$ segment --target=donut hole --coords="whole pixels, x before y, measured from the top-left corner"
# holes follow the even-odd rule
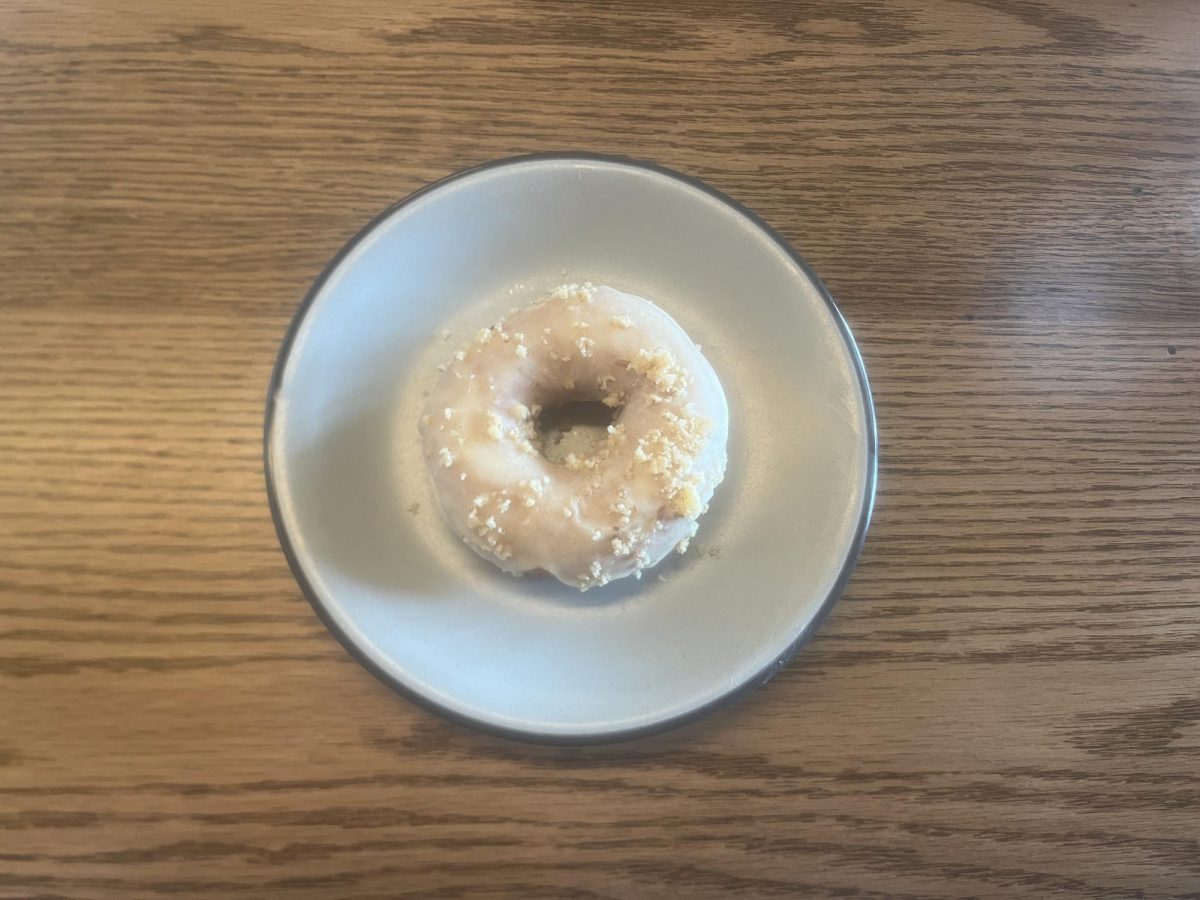
[[[584,459],[593,456],[607,438],[607,428],[617,420],[623,408],[607,406],[598,399],[571,399],[558,404],[544,407],[534,421],[535,444],[543,456],[552,463],[563,464],[570,453]]]

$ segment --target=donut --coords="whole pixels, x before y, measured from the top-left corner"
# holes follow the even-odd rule
[[[585,284],[564,285],[536,305],[512,311],[504,320],[481,330],[444,364],[420,420],[422,447],[439,505],[450,527],[477,553],[512,574],[547,573],[583,591],[655,566],[673,549],[683,553],[725,472],[728,417],[726,398],[714,369],[676,321],[649,300],[608,287]],[[612,419],[592,428],[593,439],[583,426],[562,433],[547,427],[548,418],[572,404],[589,404]]]

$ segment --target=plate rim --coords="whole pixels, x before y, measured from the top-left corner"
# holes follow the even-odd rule
[[[498,158],[453,172],[416,189],[375,215],[337,251],[310,285],[291,320],[281,342],[268,386],[263,423],[263,466],[269,505],[279,544],[297,584],[322,623],[356,661],[389,688],[419,706],[451,722],[506,739],[528,743],[554,745],[593,745],[630,741],[671,730],[697,720],[766,684],[789,662],[818,629],[842,595],[860,556],[873,511],[878,477],[878,438],[875,408],[865,367],[857,342],[829,290],[804,257],[779,232],[748,207],[702,180],[654,162],[623,155],[581,151],[543,151]],[[800,268],[827,306],[850,353],[866,419],[867,458],[864,497],[859,519],[838,575],[816,612],[779,657],[762,669],[701,706],[636,727],[610,731],[549,732],[503,726],[446,707],[385,671],[340,627],[306,575],[283,520],[273,456],[273,434],[282,381],[298,335],[314,303],[330,278],[359,244],[396,213],[426,195],[455,182],[486,171],[532,162],[572,162],[600,162],[660,175],[700,191],[728,207],[768,237]]]

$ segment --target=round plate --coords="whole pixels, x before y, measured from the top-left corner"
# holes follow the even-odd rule
[[[265,431],[266,482],[281,543],[297,579],[325,624],[364,665],[390,686],[446,716],[513,738],[561,743],[625,739],[677,725],[770,678],[825,616],[844,587],[867,529],[875,487],[876,441],[872,404],[863,365],[845,323],[816,275],[776,232],[739,204],[697,181],[655,165],[596,155],[544,154],[503,160],[456,174],[414,194],[373,220],[337,254],[307,295],[281,348],[269,395]],[[458,540],[440,516],[421,457],[417,423],[425,394],[458,343],[514,307],[538,300],[560,283],[587,280],[650,298],[672,315],[703,348],[725,386],[731,414],[728,470],[687,554],[672,556],[639,582],[628,578],[582,594],[551,579],[510,577],[483,560]]]

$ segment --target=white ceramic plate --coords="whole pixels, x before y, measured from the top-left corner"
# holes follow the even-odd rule
[[[779,235],[736,202],[694,180],[655,165],[594,155],[545,154],[495,162],[439,181],[386,211],[351,240],[315,282],[283,343],[270,390],[265,429],[266,480],[280,540],[297,579],[325,624],[366,667],[395,689],[449,717],[510,737],[553,742],[607,741],[639,736],[683,722],[770,678],[826,615],[845,585],[865,535],[873,500],[876,465],[875,422],[864,368],[846,324],[813,272]],[[586,280],[645,296],[662,306],[701,344],[725,386],[731,414],[728,472],[688,554],[672,556],[640,582],[628,579],[583,594],[549,579],[515,578],[499,571],[462,544],[441,519],[421,458],[417,425],[424,393],[458,343],[514,306],[532,302],[563,281]]]

